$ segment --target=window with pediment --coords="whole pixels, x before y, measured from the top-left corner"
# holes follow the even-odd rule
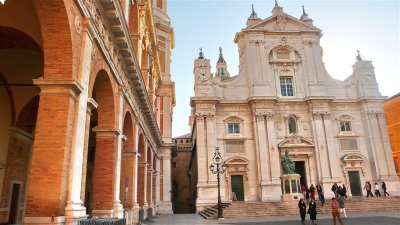
[[[226,133],[229,135],[238,135],[242,133],[242,126],[243,120],[237,117],[233,116],[228,118],[224,121],[224,122],[226,129]]]

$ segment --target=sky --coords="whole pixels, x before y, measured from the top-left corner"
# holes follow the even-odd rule
[[[278,0],[278,4],[282,7],[284,12],[297,18],[302,15],[302,5],[304,5],[307,14],[314,21],[313,25],[322,30],[323,35],[320,42],[324,52],[323,59],[328,72],[335,79],[343,80],[351,75],[358,49],[363,59],[372,61],[381,94],[385,96],[391,96],[400,92],[400,1],[396,0],[387,1],[371,0],[336,1],[320,0],[295,1],[291,0]],[[218,48],[222,46],[224,58],[227,63],[231,76],[237,75],[239,59],[237,46],[234,42],[234,35],[246,26],[246,22],[251,12],[252,3],[259,18],[264,19],[272,15],[271,11],[274,6],[274,0],[168,0],[168,11],[175,34],[175,47],[172,51],[172,61],[171,68],[172,78],[175,83],[176,102],[173,118],[173,138],[190,132],[189,121],[190,109],[190,97],[194,95],[194,80],[193,69],[194,61],[198,56],[199,48],[202,47],[206,58],[210,59],[213,74],[215,71],[215,67],[219,54]]]

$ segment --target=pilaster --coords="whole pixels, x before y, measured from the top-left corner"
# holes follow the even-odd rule
[[[163,166],[163,182],[162,186],[163,190],[163,197],[161,205],[158,208],[157,213],[162,214],[173,214],[172,208],[171,195],[171,153],[172,145],[170,146],[163,146],[159,148],[159,156],[161,157]]]

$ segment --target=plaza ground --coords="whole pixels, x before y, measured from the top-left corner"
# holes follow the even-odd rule
[[[145,224],[158,225],[202,225],[223,224],[228,225],[232,224],[253,225],[296,225],[301,224],[298,216],[273,217],[251,218],[232,218],[220,220],[206,220],[197,214],[176,214],[172,215],[158,215],[150,220],[145,222]],[[348,215],[348,218],[344,219],[344,225],[400,225],[400,212],[376,212],[370,213],[360,213]],[[317,216],[317,225],[331,225],[332,223],[331,215],[327,214]],[[312,224],[307,217],[306,224]]]

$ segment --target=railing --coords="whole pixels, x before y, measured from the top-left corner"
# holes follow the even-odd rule
[[[90,218],[92,219],[88,219],[80,220],[78,224],[81,225],[126,225],[126,221],[125,219],[117,218]]]

